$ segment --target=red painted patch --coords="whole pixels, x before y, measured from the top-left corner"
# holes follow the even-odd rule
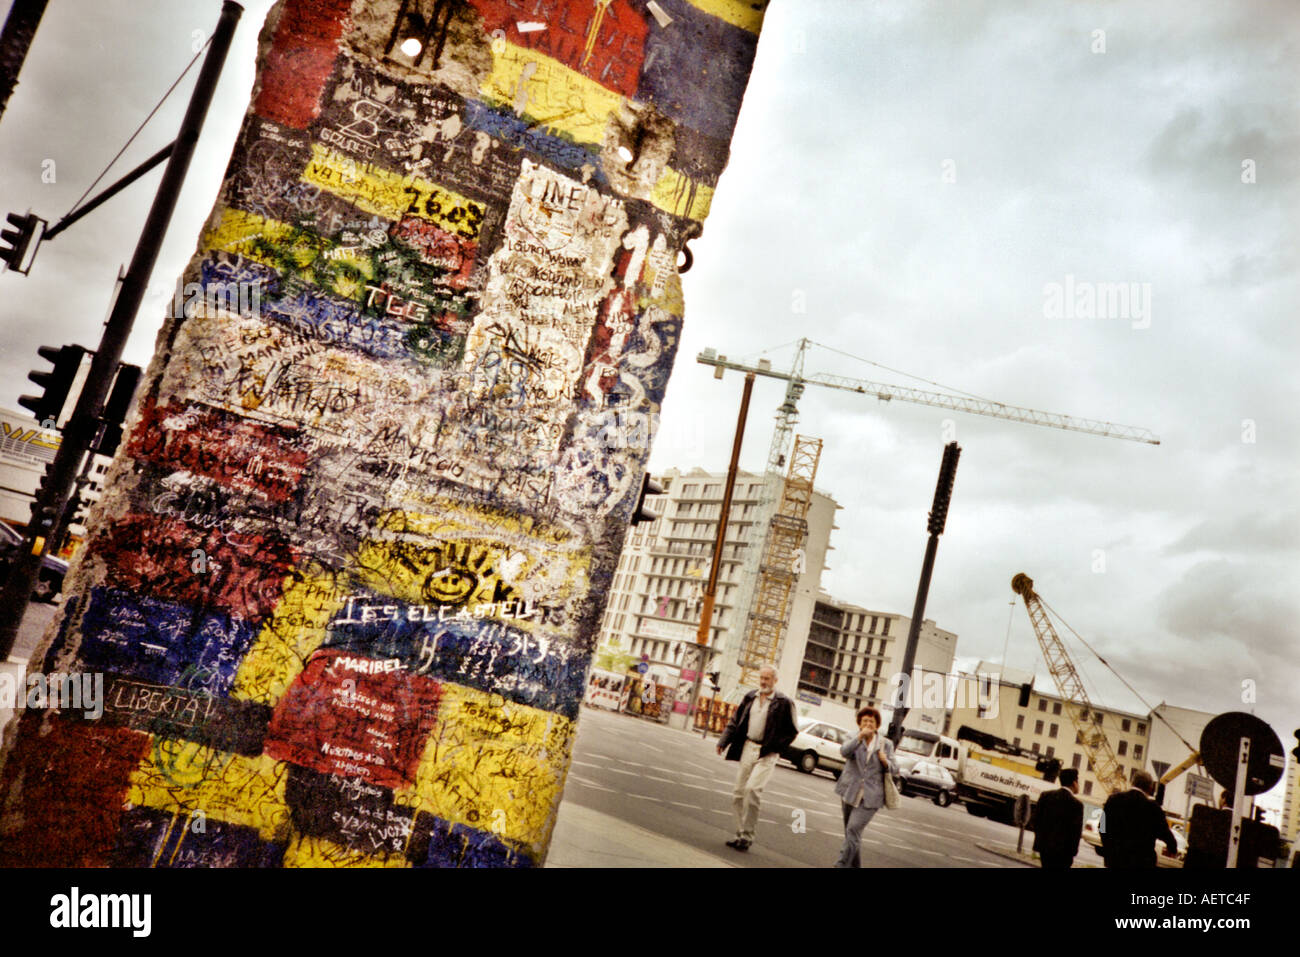
[[[644,4],[626,0],[613,0],[607,5],[600,0],[590,3],[519,3],[514,0],[469,0],[483,17],[485,33],[503,30],[510,43],[536,50],[555,59],[607,88],[630,98],[637,92],[648,27],[642,8]],[[543,23],[546,29],[520,33],[518,23]]]
[[[258,621],[270,613],[281,595],[283,580],[298,557],[288,543],[275,536],[240,532],[221,527],[207,527],[163,517],[135,513],[113,523],[95,552],[108,563],[108,580],[114,587],[136,590],[147,596],[183,603],[197,609],[222,609],[243,620]]]
[[[264,746],[264,754],[327,774],[331,773],[393,788],[412,787],[423,748],[435,722],[441,691],[438,682],[410,674],[396,660],[371,659],[331,649],[317,652],[275,708]]]
[[[320,112],[320,96],[339,52],[339,44],[353,0],[286,0],[285,7],[276,28],[272,45],[261,74],[262,86],[253,109],[260,116],[296,129],[305,129]]]
[[[0,867],[105,867],[117,839],[130,775],[149,751],[150,737],[138,731],[108,727],[30,711],[24,715],[17,742],[8,759],[0,786],[5,796],[0,824]],[[41,720],[48,717],[49,734],[38,734]]]
[[[406,217],[393,229],[393,236],[416,251],[424,263],[448,269],[448,275],[438,278],[452,289],[461,290],[467,286],[474,266],[478,243],[454,235],[425,220],[413,217]]]
[[[149,400],[142,405],[142,422],[132,433],[127,452],[131,457],[165,467],[184,470],[209,478],[241,492],[259,494],[276,503],[288,499],[300,485],[310,457],[307,451],[293,447],[295,436],[286,430],[274,428],[204,407],[173,408],[156,406]]]

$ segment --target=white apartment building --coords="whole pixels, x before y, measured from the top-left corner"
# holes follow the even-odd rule
[[[674,468],[654,477],[664,488],[664,495],[650,497],[647,507],[660,516],[655,522],[630,525],[612,584],[600,632],[600,652],[620,654],[649,663],[647,674],[657,684],[675,684],[683,667],[690,667],[688,647],[694,645],[727,475],[696,469],[686,472]],[[714,653],[706,671],[719,671],[723,699],[736,701],[745,689],[739,688],[739,658],[748,610],[736,606],[751,591],[741,581],[747,553],[763,541],[757,521],[765,477],[744,471],[738,473],[720,566],[710,640]],[[837,504],[825,493],[815,492],[809,514],[804,568],[791,595],[791,613],[778,671],[780,687],[792,693],[827,552]]]

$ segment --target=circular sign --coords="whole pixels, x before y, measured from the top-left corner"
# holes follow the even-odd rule
[[[649,669],[649,665],[647,661],[643,661],[637,664],[636,669],[640,674],[645,674]]]
[[[1206,725],[1200,739],[1201,760],[1215,781],[1229,791],[1235,790],[1241,738],[1246,738],[1250,741],[1245,792],[1247,796],[1259,794],[1269,790],[1277,783],[1283,773],[1284,761],[1282,745],[1276,733],[1261,719],[1243,712],[1231,712],[1217,716]]]

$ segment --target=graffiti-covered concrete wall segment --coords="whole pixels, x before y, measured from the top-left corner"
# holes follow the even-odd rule
[[[204,288],[165,326],[137,414],[41,666],[46,673],[103,673],[103,714],[30,708],[7,730],[0,813],[0,864],[147,866],[532,866],[543,862],[564,782],[592,643],[682,329],[677,253],[708,213],[755,52],[764,1],[706,0],[282,0],[264,26],[257,86],[218,201],[183,280]]]

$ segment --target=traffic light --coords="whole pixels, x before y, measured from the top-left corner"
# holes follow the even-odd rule
[[[646,499],[648,495],[656,495],[663,494],[664,490],[660,484],[651,478],[647,471],[643,476],[643,482],[636,508],[631,519],[631,524],[636,524],[656,521],[660,516],[648,509]]]
[[[38,347],[38,355],[54,364],[54,368],[49,372],[33,371],[27,375],[30,380],[43,388],[43,396],[23,395],[17,400],[20,405],[32,411],[37,421],[57,423],[82,360],[87,350],[77,345],[66,345],[60,348],[44,346]]]
[[[931,513],[928,522],[928,530],[930,534],[939,535],[943,533],[955,477],[955,472],[960,454],[960,449],[955,441],[945,446]]]
[[[112,389],[100,417],[104,427],[97,441],[92,446],[92,451],[107,456],[113,456],[123,435],[122,424],[129,409],[142,373],[140,367],[124,363],[119,365]]]
[[[25,275],[29,272],[38,246],[44,234],[47,225],[46,221],[29,212],[25,215],[10,213],[6,217],[10,227],[0,231],[0,258],[9,270]]]

